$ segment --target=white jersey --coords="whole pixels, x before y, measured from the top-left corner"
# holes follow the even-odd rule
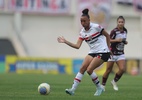
[[[87,31],[83,28],[80,33],[79,35],[79,39],[85,40],[89,46],[90,48],[89,54],[90,53],[105,53],[110,52],[106,42],[106,39],[104,35],[103,36],[101,32],[105,29],[99,25],[94,23],[90,23],[90,29]]]

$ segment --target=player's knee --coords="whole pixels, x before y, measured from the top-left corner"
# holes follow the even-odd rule
[[[126,69],[124,68],[123,68],[119,70],[123,73],[125,73]]]
[[[107,68],[108,69],[104,72],[107,74],[109,74],[112,70],[113,69]]]

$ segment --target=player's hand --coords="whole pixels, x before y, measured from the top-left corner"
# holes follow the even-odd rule
[[[58,37],[57,40],[59,43],[65,43],[65,41],[66,41],[64,37],[62,36],[63,37]]]
[[[113,56],[112,50],[111,52],[110,50],[110,55]]]
[[[125,41],[125,44],[128,44],[128,41]]]
[[[122,42],[123,39],[121,38],[116,39],[117,42]]]

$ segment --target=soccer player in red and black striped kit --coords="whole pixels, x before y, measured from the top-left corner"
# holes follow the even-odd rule
[[[119,16],[117,19],[117,27],[112,30],[110,34],[110,42],[111,44],[110,49],[113,55],[108,61],[107,63],[107,67],[102,79],[102,85],[105,87],[107,80],[109,75],[112,70],[114,63],[116,63],[119,69],[117,73],[116,73],[114,78],[111,82],[112,86],[113,84],[113,89],[117,91],[118,91],[118,87],[117,84],[116,84],[121,77],[125,71],[125,62],[124,47],[124,46],[129,43],[126,41],[127,35],[127,30],[124,26],[125,22],[125,20],[123,16]]]

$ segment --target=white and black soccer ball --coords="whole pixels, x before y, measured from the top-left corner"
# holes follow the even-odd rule
[[[38,87],[38,92],[42,95],[48,95],[50,92],[50,85],[47,83],[41,83]]]

